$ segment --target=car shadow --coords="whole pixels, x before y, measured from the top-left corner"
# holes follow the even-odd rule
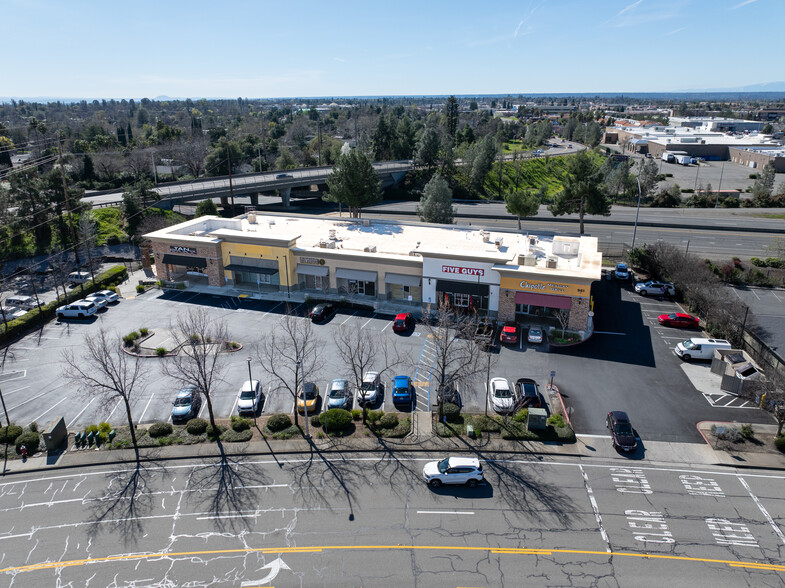
[[[617,454],[628,459],[633,460],[641,460],[645,458],[646,449],[642,439],[638,436],[636,431],[637,446],[635,451],[629,452],[624,451],[619,448],[618,447],[614,448]]]
[[[459,499],[488,499],[494,496],[493,486],[486,481],[479,483],[474,489],[464,485],[444,485],[437,487],[428,486],[429,490],[435,495],[453,497]]]

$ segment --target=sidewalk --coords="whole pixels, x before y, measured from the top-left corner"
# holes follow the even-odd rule
[[[390,454],[433,453],[447,454],[473,452],[483,460],[495,455],[510,455],[521,459],[548,456],[551,460],[568,457],[616,461],[620,467],[645,466],[697,467],[720,466],[785,470],[785,453],[731,453],[713,448],[708,444],[679,443],[644,441],[638,451],[630,455],[621,454],[612,448],[609,437],[578,434],[576,444],[565,444],[493,439],[486,436],[479,439],[441,438],[432,434],[429,413],[416,413],[425,417],[417,418],[413,433],[404,439],[388,439],[372,437],[343,439],[337,438],[315,439],[270,440],[222,444],[224,455],[234,461],[254,456],[269,456],[327,454],[329,459],[342,460],[347,453],[381,452]],[[135,459],[133,450],[101,450],[90,449],[74,450],[70,445],[68,450],[59,455],[30,457],[24,463],[20,460],[8,460],[6,474],[134,463]],[[143,461],[151,462],[221,457],[221,450],[215,442],[195,445],[148,448],[140,450]],[[777,432],[774,425],[755,425],[760,432]],[[712,424],[729,424],[705,422],[699,425],[699,431],[709,431]]]

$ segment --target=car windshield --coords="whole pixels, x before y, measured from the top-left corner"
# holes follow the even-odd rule
[[[375,389],[375,381],[371,380],[372,381],[364,381],[362,384],[362,390],[365,391],[371,391]]]
[[[449,463],[449,458],[445,458],[445,459],[439,462],[438,463],[438,468],[440,473],[446,473],[450,466]]]
[[[306,391],[301,391],[299,395],[300,400],[301,399],[305,398],[307,400],[312,400],[316,398],[316,391],[314,390],[308,390]]]
[[[330,397],[333,398],[342,398],[346,397],[346,392],[345,388],[335,388],[330,391]]]
[[[495,394],[497,398],[509,398],[511,397],[511,393],[509,389],[507,388],[497,388]]]
[[[615,434],[622,436],[632,436],[632,428],[630,424],[626,423],[617,423],[615,427]]]
[[[540,329],[532,328],[529,332],[530,336],[538,337],[542,335],[542,331]]]
[[[673,320],[680,318],[675,314],[670,314],[669,316],[668,314],[668,319]]]
[[[395,392],[398,393],[404,393],[408,392],[408,386],[399,384],[400,385],[396,385]]]
[[[396,319],[394,323],[397,326],[404,326],[405,324],[405,320],[403,319]]]
[[[682,343],[682,344],[685,349],[692,349],[696,347],[696,344],[691,340],[687,340]]]
[[[191,402],[191,401],[190,397],[179,397],[175,399],[174,405],[177,406],[190,406]]]
[[[240,398],[243,399],[253,399],[255,395],[254,391],[252,390],[248,390],[244,389],[241,391]]]
[[[526,396],[536,396],[536,384],[529,382],[525,382],[527,383],[523,383],[522,388],[523,394]]]

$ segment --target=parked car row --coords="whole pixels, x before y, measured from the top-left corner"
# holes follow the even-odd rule
[[[522,328],[514,321],[506,321],[502,328],[499,336],[500,342],[513,345],[518,343]],[[527,342],[531,344],[538,344],[544,342],[544,330],[539,326],[533,325],[528,327]]]
[[[516,381],[514,387],[510,387],[509,383],[504,377],[491,378],[489,396],[493,410],[500,414],[512,414],[523,408],[544,408],[550,414],[548,403],[534,380],[530,378],[521,378]]]
[[[56,309],[56,315],[58,319],[64,319],[71,318],[82,319],[87,318],[95,314],[100,310],[106,308],[109,304],[113,304],[119,302],[119,296],[115,292],[108,290],[102,290],[89,294],[86,298],[61,306]]]

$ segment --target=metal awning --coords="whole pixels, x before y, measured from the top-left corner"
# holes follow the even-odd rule
[[[528,292],[519,292],[515,293],[515,304],[525,304],[549,308],[554,308],[568,310],[571,308],[572,299],[570,297]]]
[[[329,268],[324,266],[309,265],[303,264],[297,264],[296,269],[297,274],[325,277],[329,272]]]
[[[391,273],[385,273],[385,283],[414,287],[419,287],[421,284],[421,278],[420,276]]]
[[[277,268],[267,268],[254,266],[250,266],[238,264],[229,264],[225,269],[233,271],[245,272],[258,274],[271,275],[279,273]]]
[[[344,279],[368,282],[377,282],[377,272],[347,269],[343,268],[336,269],[336,279]]]
[[[167,265],[177,265],[191,267],[206,268],[207,264],[205,258],[170,254],[164,254],[162,262]]]
[[[475,296],[489,296],[489,285],[476,282],[463,282],[444,280],[437,280],[436,289],[439,292],[454,294],[467,294]]]

